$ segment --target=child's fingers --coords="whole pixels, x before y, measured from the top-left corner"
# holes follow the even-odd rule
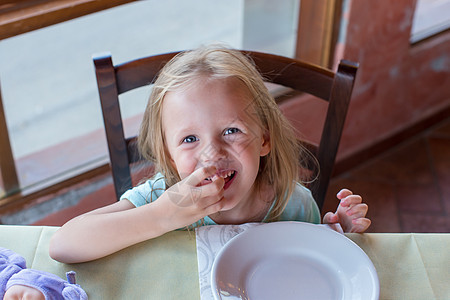
[[[211,204],[205,208],[205,212],[207,216],[208,215],[218,212],[222,210],[226,203],[225,198],[221,197],[221,198]]]
[[[362,197],[359,195],[349,195],[341,200],[340,205],[344,207],[352,207],[354,206],[362,203]]]
[[[323,218],[323,223],[326,224],[338,223],[339,219],[336,213],[329,212],[325,214]]]
[[[193,198],[194,198],[193,202],[197,208],[197,209],[204,210],[218,202],[223,198],[224,192],[223,185],[224,187],[224,179],[218,176],[215,176],[210,183],[201,186],[191,187],[191,194],[195,194]]]
[[[214,166],[208,166],[206,167],[202,167],[196,170],[186,178],[186,183],[192,186],[198,186],[201,182],[207,178],[211,177],[217,172],[217,168]]]
[[[368,211],[368,205],[364,203],[360,203],[352,207],[346,211],[346,215],[350,216],[355,219],[357,218],[361,218],[365,217]]]
[[[340,200],[344,198],[353,194],[352,191],[349,190],[344,188],[345,189],[342,189],[338,192],[336,196]]]
[[[205,207],[218,200],[223,196],[223,187],[224,183],[222,178],[215,176],[216,171],[216,167],[204,167],[196,170],[190,175],[183,180],[167,190],[170,200],[177,205],[183,207],[188,207],[194,204],[198,209],[202,209]],[[211,178],[211,177],[215,178],[209,184],[201,185],[205,178]],[[207,199],[212,197],[212,199]]]
[[[367,218],[360,218],[352,220],[352,223],[353,225],[350,231],[350,232],[361,233],[365,232],[371,224],[371,220]]]
[[[212,182],[206,185],[201,186],[202,192],[203,192],[203,196],[206,197],[216,195],[223,196],[223,192],[224,192],[223,188],[225,183],[225,181],[222,177],[218,176],[215,176],[212,181]]]

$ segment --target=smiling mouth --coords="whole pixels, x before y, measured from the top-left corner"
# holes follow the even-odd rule
[[[222,171],[215,174],[216,175],[223,178],[225,182],[224,187],[224,189],[228,188],[229,184],[230,185],[236,174],[236,171],[232,170],[227,170],[229,171]],[[211,182],[212,182],[212,177],[209,177],[204,180]]]

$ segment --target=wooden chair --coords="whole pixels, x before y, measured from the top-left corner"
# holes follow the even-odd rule
[[[317,159],[320,168],[318,179],[312,182],[309,187],[320,209],[322,208],[332,172],[351,96],[358,65],[348,61],[341,61],[336,73],[320,67],[296,60],[280,56],[256,52],[243,51],[253,59],[260,72],[271,82],[313,95],[328,102],[328,108],[319,146],[309,146]],[[117,198],[132,186],[130,171],[130,164],[141,160],[136,147],[136,138],[125,139],[119,104],[118,95],[139,87],[151,84],[164,64],[178,53],[177,52],[142,58],[114,66],[110,55],[99,56],[94,58],[94,62],[108,146],[113,179]]]

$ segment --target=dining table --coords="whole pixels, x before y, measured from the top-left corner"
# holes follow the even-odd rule
[[[161,236],[129,247],[106,257],[85,263],[67,264],[56,261],[51,258],[48,251],[50,238],[59,227],[44,226],[0,225],[0,247],[7,248],[23,256],[27,263],[27,268],[49,272],[64,278],[67,271],[75,271],[77,282],[86,292],[90,299],[205,299],[211,294],[210,287],[203,275],[205,268],[210,269],[215,257],[203,257],[200,264],[200,256],[204,256],[198,243],[210,243],[217,235],[207,226],[203,226],[202,231],[194,230],[180,230],[167,233]],[[379,299],[450,299],[450,233],[345,233],[344,235],[363,250],[375,267],[379,282]],[[220,248],[236,235],[246,230],[245,226],[213,225],[215,232],[226,232],[228,237],[224,239],[222,234]]]

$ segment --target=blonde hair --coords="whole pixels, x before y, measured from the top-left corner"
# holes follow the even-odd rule
[[[200,77],[206,76],[213,79],[236,78],[243,82],[250,92],[253,98],[253,104],[260,125],[269,136],[271,149],[268,155],[261,157],[260,169],[255,182],[259,188],[263,184],[269,184],[274,187],[275,201],[269,216],[270,221],[276,220],[282,213],[293,191],[298,180],[298,161],[300,149],[293,129],[291,125],[282,114],[273,98],[265,85],[261,74],[257,71],[253,62],[240,51],[214,45],[202,47],[195,50],[180,53],[164,66],[154,84],[144,115],[138,139],[138,143],[141,153],[145,158],[154,162],[156,170],[164,175],[168,188],[180,180],[178,173],[170,162],[170,157],[165,145],[161,114],[164,98],[167,92],[172,91],[191,83]]]

